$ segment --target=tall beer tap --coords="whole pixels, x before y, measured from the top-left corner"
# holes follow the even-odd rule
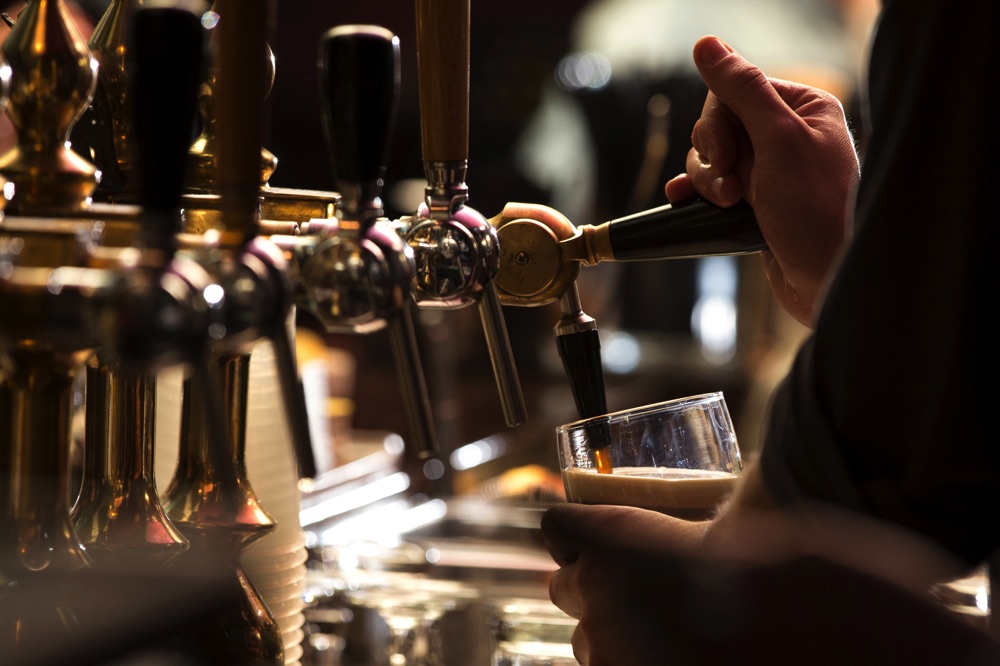
[[[410,449],[420,458],[436,449],[436,436],[410,310],[414,269],[412,252],[383,215],[381,196],[387,154],[398,105],[400,70],[398,37],[378,26],[339,26],[321,36],[319,60],[324,126],[336,183],[342,198],[334,221],[312,220],[305,227],[307,234],[296,238],[271,236],[292,258],[298,303],[314,315],[327,331],[354,334],[365,334],[388,328],[410,428]]]
[[[203,393],[189,380],[184,385],[178,468],[162,499],[170,517],[191,542],[191,549],[178,560],[197,565],[225,566],[244,594],[238,603],[200,630],[186,647],[205,650],[221,663],[279,663],[283,659],[281,630],[239,561],[246,547],[274,530],[274,521],[257,499],[247,475],[245,452],[251,350],[261,338],[271,339],[278,363],[278,374],[302,476],[313,476],[311,449],[288,326],[292,306],[291,287],[285,255],[274,243],[260,234],[260,149],[263,132],[263,99],[269,81],[261,55],[266,49],[269,3],[265,0],[219,0],[215,5],[220,19],[215,29],[217,79],[213,98],[217,115],[218,165],[215,181],[219,197],[221,229],[181,236],[182,251],[198,260],[212,275],[218,288],[209,303],[218,307],[219,318],[210,329],[212,361],[222,383],[227,419],[224,446],[228,461],[212,460],[209,456],[215,445],[205,427],[208,414]]]
[[[73,632],[80,625],[72,589],[39,598],[32,608],[10,597],[35,592],[45,577],[55,572],[76,574],[88,570],[92,564],[75,532],[69,514],[69,461],[71,398],[75,373],[100,340],[88,300],[104,276],[87,272],[86,266],[99,231],[94,221],[59,219],[58,213],[84,209],[97,178],[97,170],[64,146],[71,126],[85,106],[93,85],[93,62],[83,40],[70,23],[61,0],[39,0],[28,4],[0,49],[6,62],[11,63],[9,115],[18,131],[18,145],[0,157],[0,173],[17,188],[12,206],[24,217],[5,217],[0,225],[7,256],[0,271],[0,307],[7,315],[0,322],[0,355],[5,371],[0,374],[0,478],[0,582],[0,651],[16,656],[15,646],[54,640]]]
[[[465,182],[468,164],[470,0],[417,0],[417,46],[424,170],[428,182],[424,203],[407,225],[405,232],[407,242],[413,250],[417,269],[415,294],[418,305],[425,308],[460,308],[476,303],[479,309],[507,424],[513,427],[525,421],[527,415],[494,278],[497,273],[501,248],[495,230],[480,213],[468,206],[468,188]]]
[[[342,26],[331,29],[320,40],[320,64],[325,127],[337,187],[342,196],[335,229],[317,222],[309,224],[309,236],[319,240],[311,243],[300,272],[300,290],[307,305],[329,331],[363,333],[388,328],[410,427],[411,451],[423,458],[438,447],[411,314],[411,290],[415,273],[412,252],[384,216],[380,197],[390,139],[398,104],[400,77],[398,37],[378,26]]]
[[[81,493],[72,512],[78,532],[98,563],[119,567],[166,561],[188,547],[188,541],[167,518],[157,495],[153,471],[156,372],[162,367],[180,363],[197,366],[202,382],[208,377],[204,356],[211,316],[203,295],[211,283],[210,277],[199,264],[176,254],[176,236],[181,230],[180,203],[185,160],[194,123],[196,94],[204,58],[204,36],[196,3],[158,2],[149,2],[130,16],[127,56],[130,86],[128,111],[129,142],[122,147],[135,155],[122,163],[134,168],[136,178],[120,191],[141,204],[130,248],[106,248],[105,256],[118,259],[120,270],[110,291],[102,320],[107,328],[106,343],[88,363],[85,456]]]

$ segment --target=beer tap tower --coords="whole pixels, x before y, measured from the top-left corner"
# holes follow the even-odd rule
[[[170,364],[202,364],[210,314],[201,293],[211,284],[210,277],[197,263],[176,254],[176,236],[181,227],[180,200],[187,144],[194,122],[195,100],[204,54],[203,32],[196,15],[184,9],[153,5],[132,16],[130,45],[122,65],[130,70],[129,116],[131,160],[122,160],[135,174],[135,195],[140,206],[130,247],[110,249],[120,255],[136,254],[137,262],[121,275],[112,293],[114,324],[104,345],[87,363],[85,460],[80,494],[72,510],[76,529],[97,563],[121,568],[135,562],[168,561],[188,548],[188,541],[167,518],[158,497],[153,472],[156,371]],[[183,322],[182,326],[163,327],[165,318]]]
[[[3,602],[0,636],[32,642],[54,627],[69,633],[75,629],[72,595],[46,599],[41,608],[15,607],[11,597],[53,571],[81,572],[92,565],[73,528],[69,513],[70,398],[74,374],[100,342],[86,302],[88,286],[74,279],[75,269],[86,269],[92,243],[99,235],[95,222],[58,218],[59,211],[80,212],[98,179],[97,170],[63,146],[70,128],[93,90],[95,65],[77,32],[66,23],[65,9],[59,0],[29,3],[0,50],[10,69],[4,68],[4,83],[10,82],[10,116],[19,135],[18,145],[0,158],[0,173],[14,188],[20,218],[6,217],[0,227],[8,252],[0,290],[0,306],[6,314],[0,327],[0,347],[4,368],[0,431],[0,562]],[[51,73],[68,67],[73,73],[53,80]]]
[[[93,90],[95,65],[86,44],[70,22],[61,0],[30,2],[3,46],[4,57],[15,65],[11,69],[11,114],[18,132],[18,145],[0,160],[14,187],[17,215],[0,223],[0,246],[7,248],[0,284],[0,304],[9,315],[0,327],[0,350],[9,369],[1,388],[0,459],[2,522],[0,529],[0,639],[16,660],[61,649],[76,634],[91,630],[116,609],[117,595],[90,572],[149,571],[187,545],[165,517],[150,484],[146,375],[161,365],[189,360],[207,337],[207,310],[200,296],[207,283],[204,272],[172,256],[172,239],[177,212],[170,199],[170,175],[179,186],[180,168],[170,174],[170,154],[159,149],[176,139],[166,126],[159,136],[142,127],[145,138],[156,137],[145,160],[156,188],[143,189],[144,212],[118,211],[136,242],[127,247],[100,246],[104,209],[96,210],[89,199],[99,172],[70,151],[66,138]],[[76,372],[96,350],[103,355],[91,401],[118,389],[132,397],[109,406],[90,423],[93,447],[110,446],[88,461],[95,476],[79,517],[114,493],[111,510],[95,520],[102,528],[82,539],[71,519],[69,491],[70,397]],[[148,15],[146,40],[173,30],[159,13]],[[168,82],[159,76],[154,87],[165,87]],[[170,68],[183,78],[184,68]]]

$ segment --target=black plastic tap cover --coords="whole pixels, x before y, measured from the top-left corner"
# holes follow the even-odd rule
[[[672,259],[722,255],[747,254],[767,249],[767,245],[760,231],[753,209],[745,200],[730,208],[721,208],[698,198],[680,204],[663,206],[613,220],[609,224],[609,237],[616,261]]]
[[[400,50],[398,38],[386,29],[376,26],[353,25],[332,28],[320,38],[320,92],[323,108],[324,127],[333,165],[335,180],[342,189],[341,183],[380,182],[384,176],[391,136],[397,112],[400,81]]]

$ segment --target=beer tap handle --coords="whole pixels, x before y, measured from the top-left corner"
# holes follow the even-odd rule
[[[221,199],[223,225],[229,237],[226,242],[236,244],[253,239],[260,231],[260,152],[264,137],[265,113],[264,101],[268,95],[272,70],[267,35],[270,22],[270,0],[216,0],[213,7],[220,17],[216,33],[218,47],[215,54],[218,73],[214,101],[218,120],[217,135],[219,143],[218,170],[218,187]]]
[[[258,287],[253,300],[269,304],[254,328],[259,337],[265,337],[273,343],[280,387],[301,479],[312,477],[316,471],[306,408],[292,342],[286,327],[293,303],[286,258],[274,243],[260,236],[260,157],[264,131],[265,100],[269,91],[273,71],[267,38],[272,3],[268,0],[215,0],[214,7],[219,15],[217,60],[218,76],[214,100],[218,119],[219,161],[218,179],[224,234],[223,244],[241,248],[239,263],[256,278]]]
[[[321,98],[323,106],[323,123],[334,179],[341,196],[341,210],[345,225],[359,223],[366,229],[382,214],[381,195],[390,144],[398,107],[400,83],[400,50],[398,37],[381,26],[347,25],[333,28],[324,34],[320,43]],[[361,235],[365,229],[355,230],[348,225],[340,230],[350,235]]]
[[[409,304],[404,304],[399,312],[388,320],[390,339],[409,425],[411,440],[411,449],[418,458],[426,458],[439,449],[433,415],[419,354],[411,311]]]
[[[154,372],[160,367],[180,360],[192,367],[190,380],[197,388],[198,400],[207,402],[204,410],[209,441],[220,443],[228,440],[222,384],[206,344],[211,309],[204,306],[203,293],[212,280],[198,263],[175,255],[175,236],[181,229],[181,202],[185,165],[194,130],[197,107],[197,94],[206,60],[206,36],[199,17],[205,8],[198,0],[149,0],[133,14],[126,49],[135,137],[140,210],[138,248],[160,253],[159,257],[145,265],[159,281],[153,290],[140,278],[133,289],[127,273],[113,302],[122,314],[114,331],[116,351],[127,362],[137,363],[142,372]],[[211,446],[210,454],[214,468],[225,471],[229,464],[224,446]],[[174,315],[164,316],[167,307]]]
[[[449,163],[465,163],[468,157],[470,49],[470,0],[416,0],[416,18],[422,146],[425,165]]]
[[[194,9],[195,3],[162,2],[148,3],[135,13],[127,49],[133,84],[133,109],[139,177],[139,199],[142,209],[139,243],[146,248],[165,251],[167,260],[173,252],[176,234],[181,231],[180,209],[185,167],[189,147],[194,137],[197,98],[205,60],[206,39],[199,15],[185,7]]]
[[[385,282],[380,290],[395,294],[381,307],[389,332],[395,363],[410,427],[410,446],[418,457],[425,457],[437,449],[435,428],[410,310],[411,292],[414,276],[412,253],[393,231],[387,231],[384,224],[381,196],[389,146],[398,106],[400,82],[400,51],[398,37],[379,26],[350,25],[335,27],[323,35],[320,46],[320,61],[324,123],[336,185],[342,196],[338,231],[344,244],[357,243],[357,252],[366,253],[375,247],[385,276],[365,275],[362,280],[380,279]]]
[[[506,424],[511,428],[522,424],[528,420],[527,411],[506,326],[499,295],[494,283],[490,282],[481,296],[478,306],[485,335]]]
[[[422,144],[425,174],[428,181],[426,203],[430,219],[463,226],[477,240],[478,266],[466,266],[470,272],[481,271],[477,281],[469,283],[479,292],[471,295],[477,300],[507,426],[514,427],[527,420],[527,412],[497,290],[493,281],[499,264],[499,249],[496,234],[482,216],[466,206],[468,191],[465,182],[468,163],[470,44],[470,0],[416,0],[416,20]],[[469,294],[456,294],[458,301]],[[432,279],[431,284],[443,284]]]
[[[768,249],[753,210],[745,200],[730,208],[722,208],[700,199],[693,199],[677,204],[663,206],[595,225],[574,226],[570,220],[554,209],[538,204],[508,203],[502,212],[492,219],[502,246],[499,271],[495,281],[503,304],[532,307],[541,306],[559,299],[577,277],[582,266],[592,266],[601,262],[679,259],[724,255],[750,254]]]
[[[597,228],[606,227],[613,260],[622,261],[686,258],[720,255],[747,254],[767,249],[752,207],[744,200],[729,208],[721,208],[698,198],[676,204],[663,206],[609,221]]]

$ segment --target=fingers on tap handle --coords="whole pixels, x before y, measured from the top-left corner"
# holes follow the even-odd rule
[[[615,260],[624,261],[700,257],[705,256],[747,254],[768,249],[753,210],[745,200],[729,208],[722,208],[699,199],[694,200],[656,208],[608,222],[608,233]]]
[[[134,102],[132,111],[136,136],[140,204],[143,208],[142,241],[147,247],[172,251],[174,235],[181,230],[179,213],[187,154],[194,137],[197,112],[197,96],[205,66],[206,35],[198,14],[190,9],[196,3],[149,3],[135,12],[129,34],[130,40],[126,50],[133,88],[131,98]]]

